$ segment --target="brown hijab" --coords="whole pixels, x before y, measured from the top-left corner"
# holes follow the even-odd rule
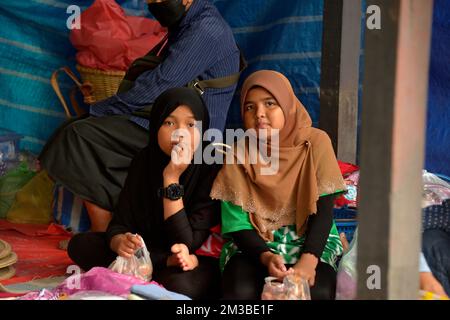
[[[230,162],[227,154],[227,162],[220,171],[213,185],[211,193],[212,198],[230,202],[241,207],[249,214],[251,222],[260,235],[266,240],[272,240],[272,231],[284,226],[295,224],[299,236],[304,233],[308,216],[317,212],[316,203],[320,195],[333,193],[346,189],[329,137],[326,133],[318,129],[311,127],[312,123],[311,119],[305,108],[296,96],[288,79],[283,75],[275,71],[263,70],[251,74],[244,83],[241,94],[241,112],[243,116],[244,105],[248,92],[255,87],[262,87],[272,94],[282,109],[285,117],[285,126],[279,131],[279,145],[277,149],[279,156],[279,164],[278,171],[272,175],[262,175],[260,171],[268,165],[263,162],[252,164],[246,161],[242,164],[238,164],[236,151],[244,152],[246,159],[249,159],[249,144],[236,143],[232,149],[232,156],[235,161]]]

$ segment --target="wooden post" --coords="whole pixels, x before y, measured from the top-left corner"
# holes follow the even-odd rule
[[[424,142],[432,14],[433,0],[367,0],[368,9],[372,4],[379,7],[381,15],[381,29],[365,30],[365,64],[362,105],[361,144],[361,166],[359,216],[358,253],[358,299],[418,299],[419,275],[418,267],[421,238],[421,215],[422,173],[424,154]],[[378,274],[381,286],[377,289],[377,270],[382,271]]]
[[[322,55],[321,68],[320,103],[320,112],[319,127],[328,133],[332,141],[338,159],[347,162],[356,163],[357,143],[358,100],[359,78],[360,42],[361,30],[361,0],[324,0]]]

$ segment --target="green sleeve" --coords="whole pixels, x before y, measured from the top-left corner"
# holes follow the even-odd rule
[[[249,230],[254,229],[250,221],[248,213],[243,210],[242,207],[235,205],[230,202],[221,201],[221,208],[222,230],[222,234],[244,230]]]

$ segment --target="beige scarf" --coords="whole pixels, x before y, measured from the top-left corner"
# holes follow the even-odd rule
[[[275,71],[263,70],[254,73],[248,77],[243,86],[241,94],[241,114],[248,93],[254,86],[262,87],[272,94],[282,109],[285,117],[285,126],[279,131],[279,167],[277,173],[273,175],[262,175],[261,170],[267,168],[267,164],[261,161],[255,164],[249,163],[249,145],[237,142],[231,152],[232,162],[227,161],[217,176],[210,194],[212,198],[230,202],[243,208],[250,215],[250,220],[260,235],[266,240],[273,240],[272,231],[287,225],[295,224],[299,235],[304,233],[309,215],[317,212],[316,202],[321,194],[331,194],[337,191],[346,189],[329,137],[326,133],[318,129],[311,127],[312,123],[311,119],[305,108],[296,96],[288,79],[283,75]],[[246,161],[242,164],[237,164],[237,152],[244,152]]]

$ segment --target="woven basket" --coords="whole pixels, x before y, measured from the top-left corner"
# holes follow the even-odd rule
[[[87,103],[94,103],[109,97],[117,93],[118,88],[126,72],[124,71],[106,71],[80,66],[82,65],[76,65],[76,68],[80,74],[82,79],[82,83],[88,83],[92,85],[92,101],[84,101]]]
[[[9,243],[0,239],[0,260],[4,258],[9,255],[10,255],[11,251],[11,247]]]

